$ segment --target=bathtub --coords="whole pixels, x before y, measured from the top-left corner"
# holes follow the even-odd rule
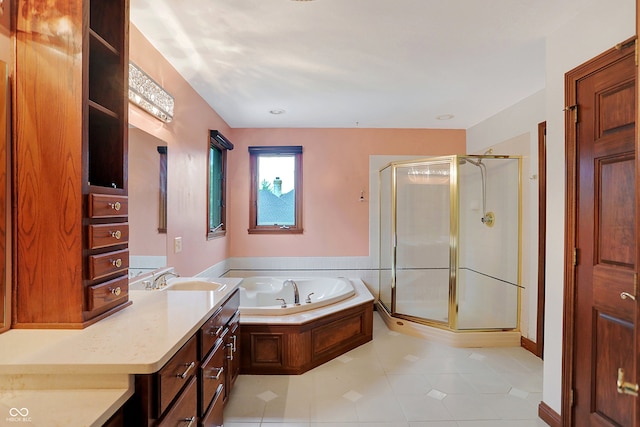
[[[242,353],[250,356],[240,358],[240,374],[267,375],[279,374],[294,375],[301,374],[372,340],[373,334],[373,306],[374,298],[361,279],[327,278],[293,278],[299,289],[301,306],[293,305],[293,286],[285,283],[287,277],[253,277],[244,279],[239,285],[240,295],[240,344]],[[287,302],[287,308],[282,308],[276,298],[284,298]],[[312,292],[310,304],[305,302],[307,295]]]
[[[321,277],[297,278],[292,279],[298,287],[300,305],[294,305],[294,286],[284,277],[268,277],[258,276],[244,278],[240,284],[240,311],[242,315],[261,316],[268,316],[292,314],[315,309],[341,301],[354,295],[355,291],[353,285],[349,279],[343,278]],[[282,307],[282,302],[277,299],[282,297],[286,302],[286,307]]]

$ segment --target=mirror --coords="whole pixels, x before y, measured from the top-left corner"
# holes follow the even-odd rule
[[[166,204],[166,169],[167,143],[135,127],[130,127],[128,138],[128,183],[129,205],[129,242],[130,260],[129,275],[131,279],[151,272],[167,265]],[[164,192],[160,183],[164,182]]]

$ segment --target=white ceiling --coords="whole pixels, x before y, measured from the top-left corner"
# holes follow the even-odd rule
[[[378,128],[444,128],[467,129],[545,87],[545,37],[574,15],[582,0],[323,0],[303,1],[281,0],[131,0],[131,21],[160,52],[231,127]],[[437,115],[454,114],[451,120],[437,120]],[[286,110],[282,115],[269,114],[274,109]]]

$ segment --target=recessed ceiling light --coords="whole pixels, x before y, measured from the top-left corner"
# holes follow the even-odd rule
[[[276,108],[269,111],[271,113],[269,114],[278,115],[286,113],[284,109],[280,109]]]
[[[455,117],[454,116],[453,114],[442,114],[435,117],[438,120],[449,120]]]

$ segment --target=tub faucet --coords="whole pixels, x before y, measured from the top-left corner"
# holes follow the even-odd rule
[[[294,305],[298,306],[300,303],[299,291],[297,285],[294,280],[290,279],[288,279],[283,282],[284,287],[287,283],[291,283],[294,291]]]

